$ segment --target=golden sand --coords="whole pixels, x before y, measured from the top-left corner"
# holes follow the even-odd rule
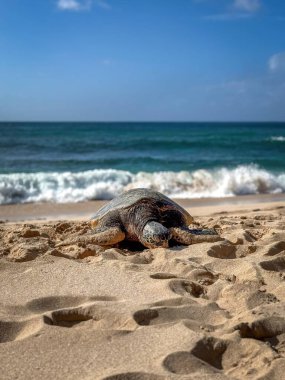
[[[284,202],[261,203],[257,205],[252,203],[210,206],[188,209],[202,226],[216,229],[225,241],[139,251],[132,251],[125,248],[104,248],[93,245],[76,245],[56,247],[57,243],[71,237],[81,236],[90,233],[87,218],[72,220],[29,222],[4,222],[0,224],[1,245],[0,250],[0,379],[11,379],[108,379],[145,380],[170,379],[283,379],[285,375],[285,215]],[[8,206],[14,208],[14,220],[18,219],[17,206]]]

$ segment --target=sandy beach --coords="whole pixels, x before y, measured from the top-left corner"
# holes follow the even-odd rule
[[[285,293],[284,289],[285,219],[284,199],[280,196],[251,197],[201,201],[186,200],[182,203],[202,226],[216,229],[225,240],[218,242],[136,251],[121,247],[107,247],[79,244],[56,247],[57,243],[73,237],[89,234],[88,218],[102,203],[95,202],[70,205],[13,205],[0,207],[1,222],[0,229],[1,239],[0,258],[1,277],[0,306],[0,343],[1,379],[164,379],[280,379],[284,377],[285,363]]]
[[[0,99],[0,380],[285,380],[285,21],[285,1],[247,0],[122,1],[98,0],[0,1],[0,76],[1,80]]]

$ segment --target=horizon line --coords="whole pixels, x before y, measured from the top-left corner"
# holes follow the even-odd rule
[[[115,123],[119,124],[128,123],[158,123],[156,124],[163,123],[182,123],[180,124],[187,123],[213,123],[211,124],[218,123],[236,123],[234,124],[249,123],[255,124],[258,123],[285,123],[285,120],[280,121],[276,120],[254,121],[255,120],[247,121],[234,121],[230,120],[226,121],[198,121],[194,120],[178,121],[173,120],[169,121],[161,120],[162,121],[143,120],[145,121],[133,120],[123,120],[125,121],[111,120],[106,121],[98,120],[48,120],[50,121],[44,120],[4,120],[0,122],[0,124],[9,123],[87,123]]]

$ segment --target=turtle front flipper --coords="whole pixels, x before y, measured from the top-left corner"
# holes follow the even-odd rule
[[[102,227],[101,227],[94,229],[92,236],[93,243],[96,244],[104,246],[109,245],[114,245],[124,240],[125,238],[125,234],[119,226],[110,227],[106,226]]]
[[[125,238],[125,234],[119,226],[107,227],[109,226],[102,226],[104,227],[99,227],[95,229],[91,234],[80,236],[76,238],[66,240],[61,243],[57,244],[56,247],[76,244],[80,243],[87,244],[92,244],[104,246],[114,245],[124,240]]]
[[[215,242],[223,240],[217,233],[214,229],[190,229],[186,227],[180,226],[182,227],[174,227],[170,228],[170,231],[173,239],[178,243],[185,245],[189,245],[198,243],[209,242]]]

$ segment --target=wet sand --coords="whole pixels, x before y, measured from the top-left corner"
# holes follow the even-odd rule
[[[53,203],[41,203],[37,204],[31,203],[13,205],[0,205],[0,220],[8,222],[25,221],[50,220],[73,219],[90,219],[94,213],[108,201],[88,201],[90,202],[70,203],[59,204]],[[258,208],[261,202],[263,208],[268,206],[270,209],[272,203],[276,206],[285,204],[285,194],[265,194],[263,195],[252,195],[232,197],[218,198],[190,199],[176,199],[174,200],[189,210],[194,216],[205,215],[216,212],[235,210],[240,210],[250,208]]]

